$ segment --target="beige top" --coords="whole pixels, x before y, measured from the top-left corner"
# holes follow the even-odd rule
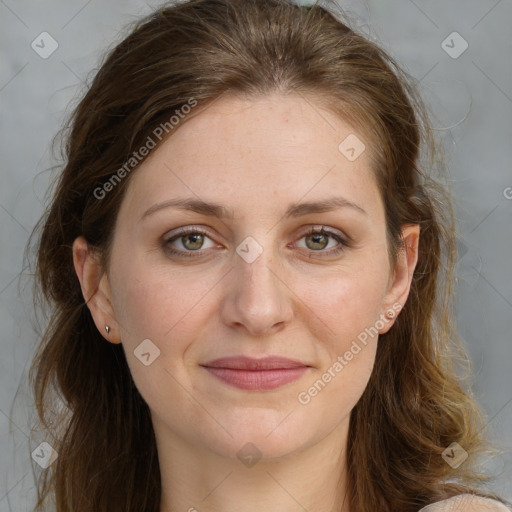
[[[510,509],[499,502],[486,498],[484,498],[470,494],[464,494],[429,505],[421,509],[419,512],[497,512],[510,512]]]

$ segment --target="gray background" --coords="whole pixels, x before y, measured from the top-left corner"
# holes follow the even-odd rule
[[[461,256],[458,263],[457,316],[459,331],[466,341],[475,372],[473,388],[486,413],[490,438],[501,446],[503,452],[487,466],[501,473],[494,489],[512,501],[512,347],[509,322],[512,315],[511,221],[512,207],[512,125],[512,0],[435,0],[427,2],[403,0],[338,2],[356,18],[355,27],[387,49],[416,79],[434,117],[434,124],[446,151],[446,158],[459,225]],[[20,0],[0,0],[0,93],[1,111],[0,244],[0,350],[0,511],[28,511],[34,501],[34,474],[30,462],[30,452],[45,438],[30,435],[29,423],[32,413],[26,373],[38,339],[32,328],[30,279],[21,257],[29,234],[43,210],[44,196],[53,173],[49,142],[83,90],[86,77],[98,66],[100,53],[120,40],[122,26],[160,5],[155,1],[148,5],[142,1],[50,0],[43,2]],[[42,59],[30,45],[43,30],[58,41],[58,48],[48,59]],[[449,57],[440,44],[455,30],[470,46],[457,58]],[[448,41],[455,51],[462,49],[461,40]]]

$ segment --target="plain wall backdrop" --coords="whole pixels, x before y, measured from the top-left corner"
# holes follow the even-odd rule
[[[512,243],[512,0],[437,0],[341,1],[337,3],[354,18],[353,27],[383,46],[413,76],[434,117],[433,124],[443,144],[460,233],[456,306],[459,332],[467,344],[474,371],[474,391],[486,414],[490,438],[501,446],[503,453],[488,464],[500,474],[493,489],[512,501],[512,269],[511,265]],[[29,511],[35,501],[34,476],[43,471],[31,459],[31,452],[45,437],[31,437],[29,420],[34,411],[27,383],[27,371],[38,340],[31,324],[32,311],[30,279],[22,257],[29,234],[42,212],[49,180],[55,173],[49,143],[84,90],[86,78],[98,68],[100,55],[127,34],[122,27],[159,6],[161,2],[78,0],[49,0],[42,2],[22,0],[0,0],[0,102],[1,106],[0,251],[0,511]]]

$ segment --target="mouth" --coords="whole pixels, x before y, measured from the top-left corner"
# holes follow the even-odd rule
[[[280,357],[268,357],[261,359],[256,359],[243,356],[239,357],[231,357],[218,359],[200,366],[204,367],[208,372],[219,380],[229,385],[240,389],[261,391],[275,389],[298,379],[311,367],[304,363],[286,358]]]

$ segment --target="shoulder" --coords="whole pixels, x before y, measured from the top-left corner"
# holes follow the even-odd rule
[[[429,505],[418,512],[500,512],[511,512],[508,508],[499,502],[491,499],[469,494],[464,494]]]

